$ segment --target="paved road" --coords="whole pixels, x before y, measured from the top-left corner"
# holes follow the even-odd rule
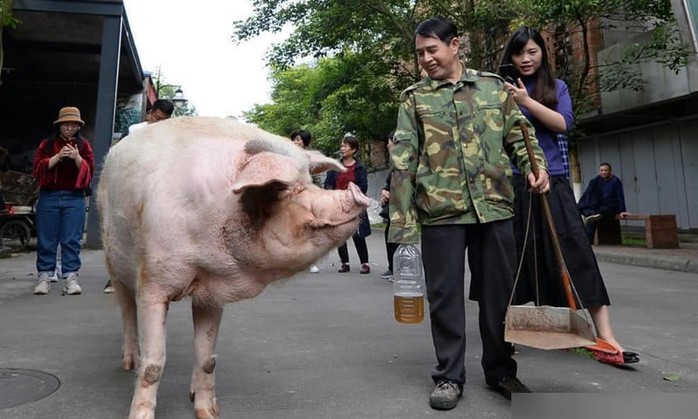
[[[377,276],[386,268],[380,233],[369,237],[369,250],[374,257],[372,275],[337,274],[334,251],[320,264],[321,274],[304,274],[270,287],[256,299],[227,306],[218,345],[217,386],[222,418],[298,418],[510,418],[510,403],[485,387],[480,365],[480,346],[474,302],[467,305],[469,343],[466,364],[468,380],[463,400],[453,412],[435,412],[428,407],[428,395],[432,388],[429,374],[434,358],[427,321],[419,325],[398,325],[392,318],[391,285]],[[59,391],[34,403],[0,411],[0,418],[126,418],[135,376],[120,370],[120,320],[115,302],[101,291],[106,275],[101,251],[85,251],[82,281],[83,296],[61,296],[57,286],[48,296],[32,296],[34,254],[0,260],[0,368],[36,369],[56,375],[61,381]],[[698,338],[694,328],[698,321],[698,274],[601,263],[612,300],[612,313],[617,335],[627,348],[639,352],[643,361],[635,367],[622,369],[602,364],[570,352],[518,348],[519,377],[536,392],[607,393],[698,393]],[[188,302],[173,303],[168,320],[168,359],[159,393],[157,418],[192,418],[193,408],[187,399],[192,359],[192,328]],[[350,257],[355,261],[355,252],[350,243]],[[663,379],[675,375],[679,381]]]

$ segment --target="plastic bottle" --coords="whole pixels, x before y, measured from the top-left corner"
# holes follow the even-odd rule
[[[422,260],[420,252],[414,245],[408,244],[404,244],[399,246],[394,255],[393,261],[394,275],[394,309],[396,321],[401,323],[416,324],[422,322],[424,318],[424,285],[422,273]]]

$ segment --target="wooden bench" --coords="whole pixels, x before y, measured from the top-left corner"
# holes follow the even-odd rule
[[[657,215],[629,214],[622,220],[635,221],[643,221],[645,224],[645,235],[647,248],[677,248],[679,244],[678,235],[678,230],[675,215]],[[596,244],[612,244],[616,245],[621,244],[620,215],[616,215],[615,219],[600,219],[597,225]]]

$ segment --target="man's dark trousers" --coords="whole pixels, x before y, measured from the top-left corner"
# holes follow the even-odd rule
[[[422,226],[422,250],[425,272],[433,341],[438,362],[431,374],[434,381],[447,380],[461,384],[465,383],[464,361],[466,340],[465,333],[465,301],[464,296],[465,252],[467,248],[471,279],[470,298],[479,301],[479,324],[483,347],[482,363],[487,384],[495,385],[505,376],[516,376],[517,366],[511,355],[511,344],[504,342],[504,320],[513,285],[516,251],[512,220],[508,219],[483,224]]]

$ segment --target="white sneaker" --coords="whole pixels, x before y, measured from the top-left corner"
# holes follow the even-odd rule
[[[48,274],[42,273],[39,277],[38,282],[34,289],[33,294],[36,295],[47,295],[50,291],[50,280]]]
[[[602,218],[602,215],[600,214],[594,214],[584,217],[583,215],[583,220],[585,225],[586,225],[591,222],[595,222]]]
[[[78,283],[77,278],[78,277],[77,273],[69,273],[67,277],[64,281],[63,289],[63,293],[70,295],[77,295],[82,293],[82,289]]]
[[[310,273],[319,273],[319,269],[317,265],[312,265],[309,270]]]
[[[108,294],[114,293],[115,290],[112,284],[111,280],[108,280],[108,281],[105,285],[103,293]]]

